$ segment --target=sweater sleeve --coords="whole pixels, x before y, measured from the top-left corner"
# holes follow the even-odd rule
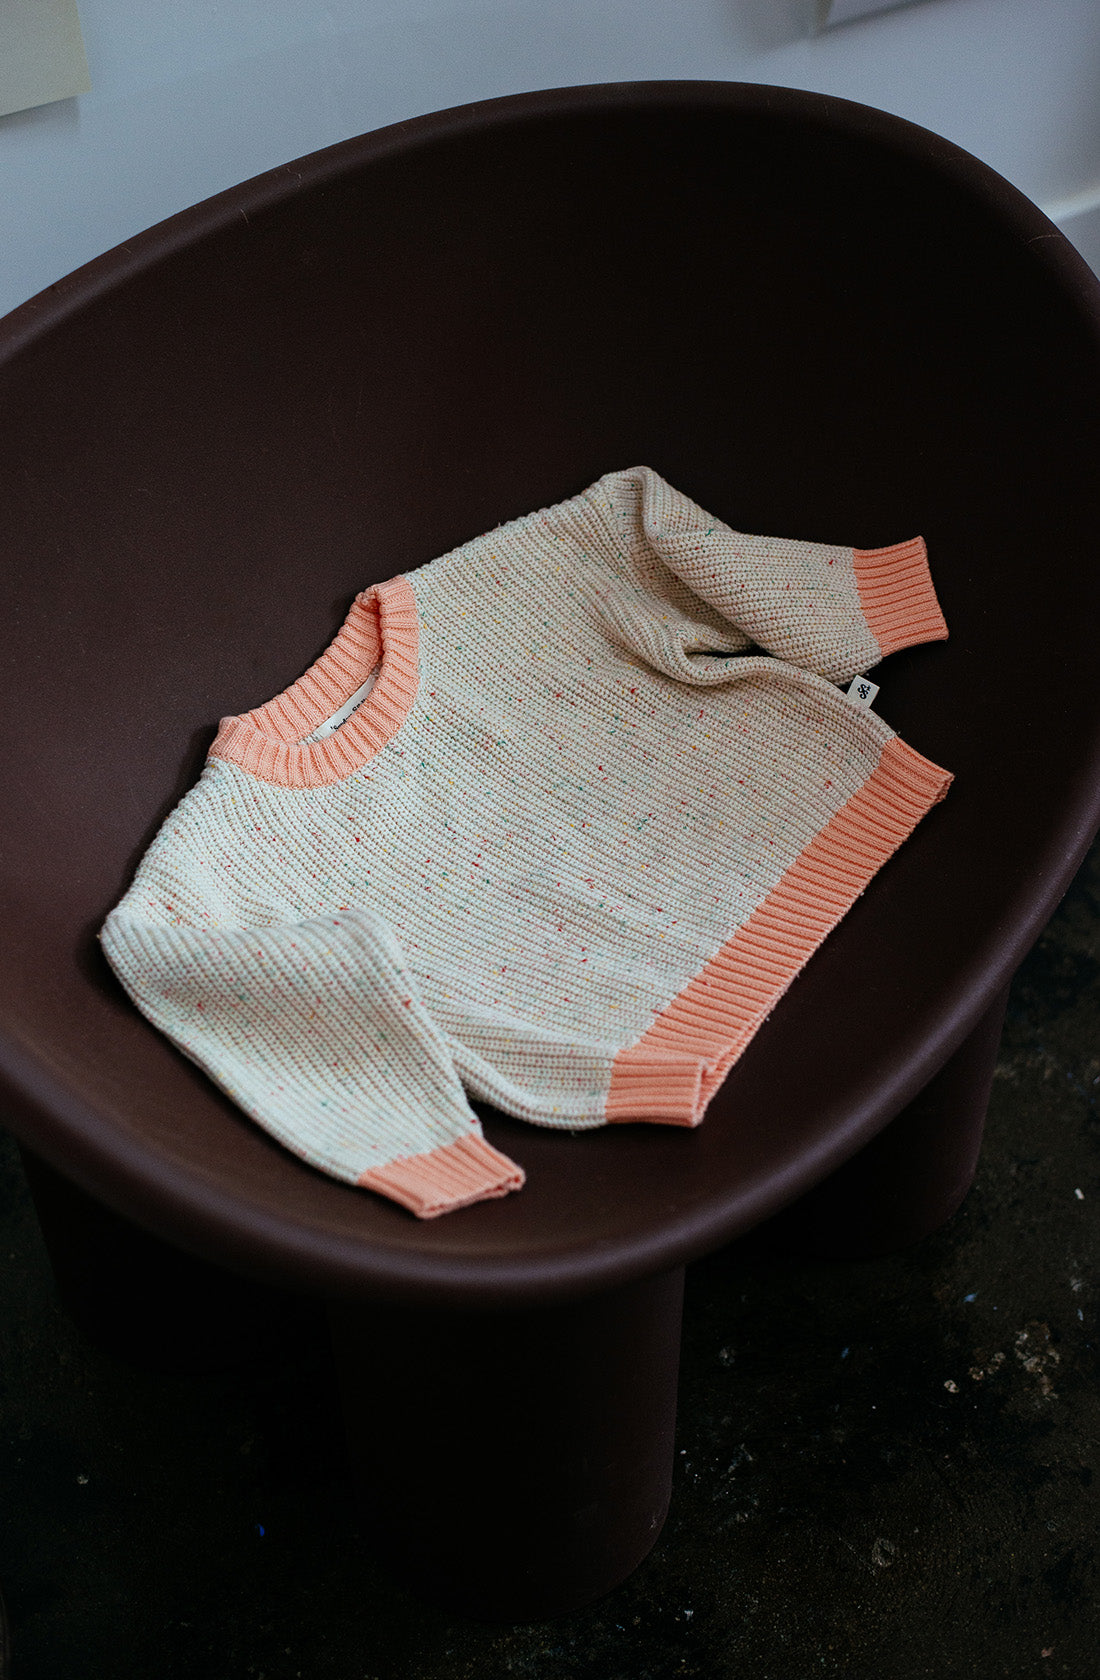
[[[255,1120],[301,1158],[335,1177],[376,1191],[425,1218],[521,1187],[522,1170],[486,1142],[460,1083],[444,1036],[427,1012],[390,929],[374,915],[360,909],[292,924],[211,931],[138,919],[124,903],[109,916],[100,937],[108,960],[141,1011]]]
[[[594,502],[616,545],[615,575],[596,604],[617,635],[650,658],[650,649],[638,645],[643,621],[650,621],[641,641],[674,641],[674,674],[682,676],[685,653],[701,674],[714,663],[707,654],[729,655],[752,646],[836,682],[846,682],[897,649],[947,637],[947,628],[932,584],[924,541],[919,536],[881,548],[865,549],[738,532],[707,513],[645,466],[605,477],[594,489]],[[701,680],[722,680],[718,671]],[[659,662],[669,669],[667,652]]]

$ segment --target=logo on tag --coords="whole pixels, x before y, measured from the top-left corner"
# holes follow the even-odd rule
[[[876,697],[880,690],[878,685],[863,676],[857,676],[853,680],[846,691],[848,698],[858,705],[865,708],[871,708]]]

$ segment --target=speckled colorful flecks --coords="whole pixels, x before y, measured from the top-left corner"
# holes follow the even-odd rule
[[[521,1187],[524,1172],[484,1140],[469,1095],[535,1124],[574,1130],[630,1120],[693,1126],[780,994],[952,779],[837,688],[897,648],[946,637],[921,538],[871,550],[739,534],[642,467],[606,475],[583,493],[495,529],[413,572],[362,592],[325,654],[280,696],[222,724],[201,777],[164,824],[100,936],[109,959],[137,1006],[254,1119],[314,1167],[386,1195],[424,1218]]]

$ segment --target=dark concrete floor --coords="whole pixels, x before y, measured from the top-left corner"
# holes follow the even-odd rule
[[[540,1626],[485,1626],[447,1616],[414,1600],[363,1550],[348,1489],[323,1334],[302,1333],[266,1371],[180,1378],[131,1371],[84,1342],[59,1311],[13,1144],[0,1149],[0,1576],[13,1624],[13,1680],[499,1680],[768,1680],[1100,1676],[1097,1489],[1100,1454],[1100,850],[1095,851],[1014,986],[977,1185],[950,1226],[912,1251],[876,1262],[820,1264],[727,1250],[689,1275],[674,1508],[654,1553],[622,1588],[584,1611]]]

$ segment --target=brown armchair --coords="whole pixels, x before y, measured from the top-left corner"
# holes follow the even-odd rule
[[[902,121],[837,99],[765,87],[670,82],[543,91],[440,113],[344,143],[230,190],[101,257],[0,322],[4,795],[0,803],[0,1112],[21,1141],[61,1288],[76,1314],[120,1350],[186,1366],[244,1347],[280,1289],[330,1302],[351,1439],[391,1557],[427,1590],[467,1610],[517,1619],[571,1608],[620,1581],[656,1539],[668,1502],[683,1266],[774,1217],[776,1234],[824,1252],[880,1252],[929,1232],[958,1206],[973,1173],[1007,983],[1060,898],[1100,821],[1100,565],[1100,288],[1061,235],[1007,183],[952,145]],[[102,958],[95,935],[168,810],[195,778],[220,717],[245,711],[295,678],[331,637],[355,591],[638,460],[743,528],[875,546],[922,532],[952,638],[893,656],[881,669],[879,711],[956,783],[809,964],[732,1072],[698,1132],[631,1125],[563,1137],[484,1111],[487,1135],[528,1171],[524,1193],[427,1222],[307,1168],[249,1121],[131,1007]]]

